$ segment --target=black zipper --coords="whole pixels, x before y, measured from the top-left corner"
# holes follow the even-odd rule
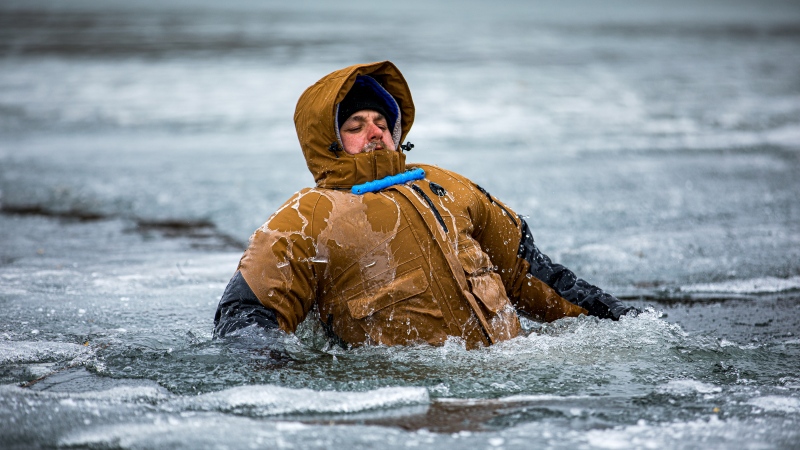
[[[433,212],[437,220],[447,234],[449,232],[447,227],[441,215],[430,198],[427,196],[421,188],[412,183],[411,188],[424,199]]]

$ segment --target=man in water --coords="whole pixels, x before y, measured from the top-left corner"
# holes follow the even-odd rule
[[[323,326],[332,339],[347,346],[425,344],[442,345],[448,337],[462,338],[468,348],[486,346],[518,336],[521,331],[519,315],[545,321],[584,314],[615,320],[634,309],[576,276],[566,267],[554,263],[536,247],[527,222],[475,183],[455,173],[429,165],[406,165],[404,152],[412,146],[401,144],[412,126],[415,112],[410,91],[400,71],[389,61],[347,67],[326,76],[302,93],[293,116],[302,151],[317,185],[295,194],[256,231],[220,301],[215,318],[215,335],[221,337],[250,326],[292,333],[315,307]],[[383,179],[379,188],[368,183]]]

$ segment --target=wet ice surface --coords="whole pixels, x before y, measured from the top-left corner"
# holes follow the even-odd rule
[[[84,1],[56,13],[30,3],[0,16],[0,267],[0,447],[133,448],[297,447],[308,448],[531,448],[793,448],[800,439],[800,209],[797,201],[800,140],[799,12],[792,2],[662,5],[593,8],[589,4],[449,8],[444,4],[418,15],[415,8],[332,10],[321,3],[313,12],[265,4],[106,6]],[[582,276],[648,310],[645,314],[616,323],[585,318],[527,325],[528,335],[492,348],[468,352],[455,340],[442,347],[339,349],[328,344],[312,319],[287,344],[287,359],[260,350],[258,334],[236,342],[211,341],[211,322],[216,304],[250,233],[295,191],[312,183],[298,149],[291,121],[295,101],[305,87],[329,71],[351,63],[392,58],[408,78],[418,110],[409,160],[436,164],[466,174],[528,218],[541,249]],[[387,31],[364,43],[346,31],[366,18],[380,21]]]
[[[2,272],[3,305],[10,319],[2,325],[0,347],[3,386],[0,390],[4,445],[24,447],[35,444],[69,447],[131,448],[271,445],[368,448],[380,443],[391,448],[411,445],[455,447],[472,446],[524,448],[534,442],[553,448],[596,448],[686,446],[702,441],[717,449],[740,444],[791,447],[797,439],[800,380],[796,373],[800,342],[797,337],[797,294],[761,295],[724,301],[680,298],[636,302],[656,306],[640,316],[615,323],[587,318],[564,320],[549,324],[526,323],[529,335],[486,349],[467,352],[457,340],[440,347],[338,349],[329,345],[312,321],[305,324],[298,337],[287,339],[288,359],[274,359],[260,349],[257,335],[250,341],[212,342],[209,319],[239,253],[192,249],[186,242],[143,236],[121,220],[82,222],[34,216],[3,216],[0,220],[5,240],[13,232],[32,241]],[[63,238],[40,255],[34,238],[58,233]],[[114,252],[80,249],[91,235],[97,248]]]

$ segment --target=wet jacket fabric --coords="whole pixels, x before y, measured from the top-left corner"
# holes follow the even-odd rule
[[[219,305],[215,322],[217,335],[244,325],[277,326],[290,334],[315,308],[325,328],[338,339],[350,345],[378,344],[399,345],[418,343],[442,344],[449,336],[461,337],[470,349],[514,338],[520,334],[519,313],[545,322],[586,313],[615,319],[626,310],[618,300],[580,279],[565,267],[554,264],[535,246],[527,224],[508,207],[463,176],[431,165],[406,165],[403,151],[379,150],[352,155],[342,152],[335,110],[358,75],[369,75],[395,98],[399,112],[392,136],[397,145],[405,138],[413,122],[414,108],[410,92],[400,72],[389,61],[348,67],[324,77],[301,96],[295,114],[296,131],[309,169],[317,185],[297,192],[255,232]],[[348,191],[352,186],[403,172],[412,168],[423,168],[426,178],[358,196]]]

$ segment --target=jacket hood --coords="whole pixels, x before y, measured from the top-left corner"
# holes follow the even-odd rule
[[[363,183],[405,171],[405,157],[398,145],[404,140],[412,125],[415,111],[409,87],[401,73],[394,64],[388,61],[355,65],[330,73],[305,90],[298,101],[294,116],[294,120],[299,141],[309,169],[318,187],[348,189],[354,185]],[[392,99],[386,99],[392,109],[395,105],[388,101],[393,99],[396,104],[397,117],[393,125],[393,139],[398,150],[379,150],[351,155],[344,152],[339,133],[337,119],[338,106],[358,79],[359,83],[366,82],[380,94],[388,93]]]

